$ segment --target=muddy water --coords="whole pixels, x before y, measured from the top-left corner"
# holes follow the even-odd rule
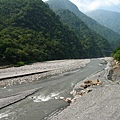
[[[21,101],[7,107],[0,110],[0,120],[39,120],[46,119],[48,115],[49,115],[54,112],[58,111],[69,105],[63,101],[59,100],[59,97],[62,96],[67,97],[71,97],[70,92],[73,88],[76,83],[84,79],[88,76],[92,74],[105,68],[106,65],[101,64],[99,64],[103,62],[102,60],[94,59],[92,59],[90,63],[85,67],[81,69],[71,72],[48,78],[44,79],[39,79],[39,80],[32,83],[29,83],[20,85],[16,85],[5,88],[0,88],[0,98],[12,95],[13,94],[15,94],[19,92],[24,92],[24,91],[36,88],[42,88],[34,94]]]

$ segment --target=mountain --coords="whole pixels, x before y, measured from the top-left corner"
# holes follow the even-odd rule
[[[92,11],[87,13],[86,14],[95,20],[102,25],[107,27],[120,34],[120,13],[106,10],[99,9],[99,10]]]
[[[90,56],[87,56],[87,52],[82,44],[79,39],[73,31],[71,30],[60,21],[58,16],[41,0],[0,0],[0,64],[22,64],[30,62],[44,61],[48,60],[76,58],[87,58]],[[97,56],[101,56],[103,55],[98,52]],[[96,54],[93,56],[96,57]]]
[[[113,31],[108,28],[101,25],[91,18],[84,14],[80,11],[79,10],[77,7],[78,6],[76,6],[68,0],[50,0],[46,2],[54,11],[62,9],[67,9],[76,14],[88,27],[92,30],[96,32],[108,40],[108,41],[113,48],[116,48],[117,46],[120,42],[120,35],[117,33]]]
[[[82,20],[75,15],[75,14],[68,10],[61,10],[63,9],[56,11],[56,14],[60,16],[60,20],[66,25],[70,27],[76,34],[80,39],[84,46],[87,51],[87,52],[90,57],[94,57],[93,55],[97,54],[95,55],[97,56],[98,51],[99,53],[99,49],[101,50],[103,55],[105,56],[109,56],[110,54],[111,53],[106,51],[112,51],[111,47],[110,49],[110,44],[108,43],[106,39],[105,39],[95,32],[89,29],[87,25],[84,24],[84,22],[82,22]],[[92,53],[94,54],[91,54]]]

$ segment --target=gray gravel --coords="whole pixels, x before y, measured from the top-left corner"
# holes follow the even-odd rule
[[[83,67],[85,67],[90,61],[90,59],[79,59],[73,60],[75,59],[71,60],[73,59],[69,60],[59,60],[44,62],[40,62],[29,65],[27,65],[19,67],[13,67],[4,69],[0,69],[0,86],[10,86],[18,83],[20,84],[30,82],[32,82],[39,79],[40,78],[46,77],[54,75],[56,75],[67,72],[82,68]],[[15,77],[11,79],[6,79],[11,77]],[[24,77],[17,77],[19,76],[23,76],[24,74]],[[44,72],[45,71],[49,71],[48,72]],[[35,73],[34,74],[34,75],[31,74]],[[43,72],[43,73],[42,73],[39,72]],[[41,73],[40,74],[39,74],[37,73]],[[3,78],[4,80],[1,79]],[[35,74],[36,72],[37,74]]]
[[[78,98],[75,103],[72,104],[56,116],[54,116],[50,119],[53,120],[119,120],[120,118],[120,86],[118,85],[113,85],[111,86],[106,86],[98,88],[90,93],[85,95],[85,96]]]
[[[48,119],[55,120],[120,120],[120,85],[116,84],[113,82],[107,79],[108,74],[111,69],[111,65],[112,59],[110,58],[111,59],[106,59],[108,62],[108,64],[105,70],[102,71],[93,75],[92,75],[85,79],[88,80],[92,80],[99,79],[102,83],[102,84],[98,86],[93,86],[89,88],[93,90],[91,92],[86,94],[83,96],[76,96],[76,101],[69,106],[65,109],[59,113],[57,114],[59,115],[54,115]],[[81,83],[81,82],[77,84],[74,89],[78,89]],[[83,81],[82,82],[83,84]]]
[[[49,119],[54,120],[120,120],[120,85],[108,80],[108,74],[109,72],[112,68],[111,64],[113,60],[112,58],[106,58],[104,59],[108,61],[108,64],[105,70],[101,71],[100,72],[87,77],[85,80],[94,80],[99,79],[102,83],[101,85],[97,86],[92,86],[89,88],[93,90],[91,92],[86,94],[81,97],[82,96],[75,96],[76,101],[73,103],[72,103],[65,109],[56,115],[51,116]],[[83,67],[88,63],[89,63],[89,60],[64,60],[62,61],[53,61],[41,63],[38,63],[17,68],[13,67],[14,68],[1,69],[0,71],[1,77],[9,76],[10,75],[27,73],[36,72],[47,70],[49,69],[50,70],[52,69],[53,71],[41,74],[40,74],[29,76],[19,78],[11,79],[0,81],[0,86],[12,85],[17,83],[30,82],[31,82],[38,79],[42,77],[51,76],[57,74],[64,73],[62,72],[70,71]],[[34,90],[32,91],[27,91],[27,94],[21,94],[17,96],[16,100],[20,100],[17,98],[23,98],[27,95],[32,93],[30,92],[34,92]],[[84,82],[83,80],[76,85],[74,89],[77,89],[81,86],[79,85]],[[22,97],[20,96],[23,95]]]

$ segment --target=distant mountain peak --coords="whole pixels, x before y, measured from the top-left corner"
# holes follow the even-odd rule
[[[100,9],[93,11],[86,13],[86,14],[95,20],[102,25],[107,27],[120,34],[120,13],[118,12],[106,10]]]
[[[89,17],[80,11],[79,10],[76,5],[71,2],[68,0],[50,0],[47,2],[51,8],[55,11],[59,9],[67,9],[74,13],[75,13],[75,15],[79,17],[89,28],[105,38],[110,44],[113,48],[117,47],[117,46],[120,42],[120,35],[112,30],[108,28],[101,25],[93,19]]]

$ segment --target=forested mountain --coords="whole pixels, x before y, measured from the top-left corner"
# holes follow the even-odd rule
[[[80,58],[87,58],[90,56],[87,56],[87,52],[82,45],[80,41],[72,30],[71,30],[66,26],[63,25],[59,19],[59,17],[49,8],[50,7],[41,1],[43,0],[0,0],[0,63],[9,64],[13,63],[14,64],[18,63],[20,64],[25,62],[26,63],[31,62],[42,61],[59,59]],[[98,56],[102,56],[98,52]],[[96,57],[96,55],[93,56]]]
[[[116,12],[114,12],[106,10],[99,9],[99,10],[92,11],[87,13],[86,14],[95,20],[102,25],[106,26],[107,27],[120,34],[120,13]]]
[[[91,18],[79,11],[80,10],[76,7],[78,6],[76,6],[68,0],[51,0],[47,1],[47,2],[54,11],[61,9],[67,9],[76,14],[88,27],[92,30],[96,32],[108,40],[111,46],[114,48],[120,43],[120,35],[117,33],[109,29],[108,28],[101,25]]]
[[[89,55],[91,54],[92,55],[92,56],[90,57],[94,57],[93,55],[94,55],[96,54],[96,57],[98,52],[99,52],[99,47],[101,50],[103,55],[107,56],[110,55],[110,52],[107,51],[112,51],[111,47],[110,49],[110,44],[105,39],[95,32],[89,29],[80,18],[78,18],[75,14],[68,10],[61,10],[63,9],[59,10],[55,13],[57,14],[62,18],[60,19],[64,24],[69,26],[76,34],[79,37],[85,48],[88,52],[88,56]],[[91,53],[94,53],[92,54]]]

